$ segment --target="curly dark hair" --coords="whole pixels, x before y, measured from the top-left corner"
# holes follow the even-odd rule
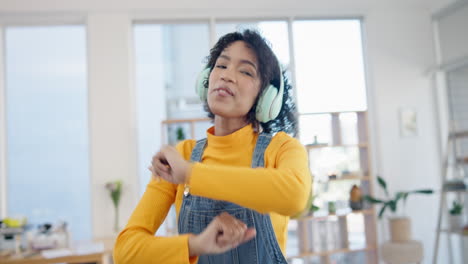
[[[262,37],[257,31],[248,29],[241,32],[235,32],[229,33],[220,38],[210,51],[205,68],[210,68],[210,72],[212,71],[218,58],[224,49],[236,41],[244,41],[256,54],[258,62],[258,67],[261,83],[260,91],[252,107],[246,115],[247,122],[252,124],[257,130],[259,126],[267,133],[274,133],[283,131],[294,136],[297,134],[297,116],[296,107],[293,99],[292,88],[288,79],[285,71],[281,72],[278,61],[271,48],[269,42]],[[283,74],[284,89],[282,107],[279,114],[275,119],[265,123],[259,122],[256,118],[256,108],[260,95],[269,84],[280,87],[280,74]],[[207,112],[209,117],[214,121],[214,115],[211,111],[205,99],[204,107]],[[208,78],[204,83],[205,88],[208,89]]]

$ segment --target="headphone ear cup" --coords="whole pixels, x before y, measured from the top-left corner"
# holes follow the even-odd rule
[[[256,112],[256,116],[257,120],[263,123],[273,120],[278,116],[281,110],[283,102],[284,85],[283,74],[281,65],[279,65],[280,73],[280,84],[279,89],[271,84],[266,88],[260,97],[257,105]]]
[[[208,67],[209,68],[206,68],[202,71],[199,74],[196,81],[195,88],[197,94],[203,103],[207,98],[207,92],[208,88],[204,86],[205,81],[208,80],[210,74],[210,70],[212,70]]]
[[[274,86],[270,84],[264,91],[261,95],[258,101],[256,109],[256,119],[261,122],[264,123],[274,119],[278,115],[281,108],[281,102],[278,107],[275,99],[278,94],[278,89]]]

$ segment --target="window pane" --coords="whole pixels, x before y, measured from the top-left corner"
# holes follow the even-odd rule
[[[150,173],[147,168],[153,155],[159,150],[162,144],[169,143],[175,143],[177,128],[181,127],[186,138],[190,137],[190,126],[169,126],[170,130],[161,133],[161,121],[168,119],[181,119],[205,117],[206,114],[195,90],[196,79],[205,63],[205,59],[209,52],[209,29],[208,24],[135,24],[134,29],[135,57],[137,93],[138,147],[139,160],[138,164],[141,194],[143,193],[150,179]],[[157,235],[169,235],[175,232],[175,212],[172,208],[162,227],[158,230]],[[196,137],[205,137],[205,132],[209,124],[202,128],[200,135],[196,132]]]
[[[295,54],[298,108],[300,113],[347,111],[367,110],[361,32],[360,20],[318,20],[316,21],[294,21],[293,26],[294,46]]]
[[[205,117],[206,114],[195,90],[195,81],[205,62],[205,58],[209,53],[209,29],[208,24],[136,24],[134,27],[136,63],[137,103],[139,158],[139,171],[142,193],[145,189],[150,175],[147,168],[151,158],[164,142],[174,143],[178,126],[170,126],[171,130],[161,136],[161,121],[168,119],[181,119]],[[190,126],[182,126],[186,137],[190,136]],[[201,131],[200,135],[196,136],[205,137],[205,126]]]
[[[220,23],[216,24],[217,39],[226,34],[237,30],[250,29],[255,29],[259,31],[270,43],[273,51],[283,65],[283,66],[288,67],[290,62],[289,51],[288,32],[287,21],[259,21],[257,22],[252,22],[236,23],[232,22],[228,23]]]
[[[11,27],[6,29],[6,108],[7,114],[8,216],[21,215],[28,217],[28,222],[35,225],[46,222],[54,223],[60,220],[68,222],[74,239],[91,239],[89,156],[88,145],[86,50],[86,34],[84,26],[58,26],[54,27]]]

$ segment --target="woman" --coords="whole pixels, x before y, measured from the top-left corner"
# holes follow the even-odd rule
[[[306,151],[298,141],[287,134],[296,132],[295,108],[291,96],[291,87],[287,83],[277,59],[264,39],[255,31],[248,30],[228,34],[222,37],[210,52],[206,69],[200,75],[197,91],[215,125],[207,130],[207,138],[199,141],[187,140],[178,144],[176,148],[165,147],[153,157],[151,169],[153,178],[148,185],[146,191],[126,226],[117,239],[114,252],[114,263],[287,263],[284,257],[289,217],[303,209],[309,196],[311,184]],[[154,234],[164,220],[173,202],[176,208],[179,235],[172,237],[155,237]]]

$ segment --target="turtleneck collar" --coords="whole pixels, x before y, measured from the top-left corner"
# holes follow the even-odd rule
[[[210,147],[219,148],[232,148],[235,146],[242,146],[249,142],[253,141],[257,137],[257,133],[255,133],[252,124],[249,124],[228,135],[224,136],[215,136],[215,126],[212,127],[207,130],[207,137],[208,143]]]

